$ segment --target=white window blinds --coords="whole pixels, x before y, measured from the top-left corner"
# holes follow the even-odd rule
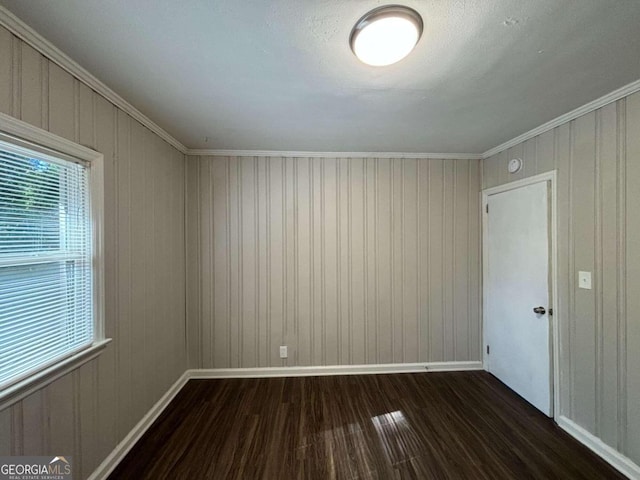
[[[88,168],[84,165],[17,148],[0,141],[0,389],[20,381],[37,371],[77,352],[93,342],[94,332],[92,301],[92,260],[91,223],[88,184]]]

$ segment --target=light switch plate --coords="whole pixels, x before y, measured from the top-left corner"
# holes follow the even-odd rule
[[[580,271],[578,273],[578,282],[579,288],[584,289],[592,289],[591,272],[581,271]]]
[[[288,357],[288,350],[287,346],[280,346],[280,358],[284,359]]]

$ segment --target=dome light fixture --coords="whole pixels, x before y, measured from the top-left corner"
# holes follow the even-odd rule
[[[423,22],[421,16],[411,8],[399,5],[386,5],[374,9],[361,17],[352,30],[350,37],[351,49],[359,60],[366,64],[373,66],[386,66],[396,63],[408,55],[414,48],[421,36],[423,29]]]

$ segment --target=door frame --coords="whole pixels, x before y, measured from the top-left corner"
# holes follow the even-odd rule
[[[551,404],[552,418],[557,418],[560,414],[560,368],[559,321],[562,313],[558,307],[558,285],[557,234],[557,170],[547,172],[482,190],[481,194],[482,232],[482,278],[483,282],[482,293],[482,355],[483,367],[486,371],[488,364],[484,323],[487,316],[486,308],[487,304],[488,266],[488,223],[487,204],[490,196],[541,182],[550,182],[549,194],[551,198],[549,215],[550,257],[549,293],[550,297],[548,308],[553,309],[553,315],[550,315],[551,323],[549,332],[550,338],[550,389],[552,399]]]

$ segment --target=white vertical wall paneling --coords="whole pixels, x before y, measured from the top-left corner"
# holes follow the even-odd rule
[[[267,193],[269,176],[269,167],[259,156],[256,160],[257,187],[256,204],[257,213],[256,222],[257,238],[262,239],[257,244],[257,271],[256,280],[257,286],[256,307],[257,327],[256,338],[257,364],[261,366],[266,365],[269,361],[267,347],[270,343],[269,319],[270,315],[270,303],[267,298],[271,294],[268,279],[269,270],[271,261],[270,254],[269,222],[267,222],[267,217],[270,213]]]
[[[401,343],[402,337],[400,330],[402,323],[398,317],[402,315],[401,310],[402,280],[397,278],[402,275],[401,254],[402,217],[401,188],[401,178],[397,171],[399,162],[395,159],[389,159],[389,168],[390,172],[389,201],[390,208],[389,217],[389,269],[389,283],[391,295],[389,299],[390,331],[390,363],[396,362],[402,354],[402,347]]]
[[[595,144],[594,179],[594,279],[596,285],[596,293],[594,297],[594,335],[595,339],[594,366],[595,371],[594,384],[594,431],[598,437],[602,438],[602,421],[603,399],[604,393],[602,389],[603,375],[603,360],[602,356],[603,344],[603,325],[602,312],[603,308],[602,301],[603,287],[602,283],[603,271],[602,228],[602,147],[603,140],[602,127],[602,109],[595,112]]]
[[[443,275],[442,280],[445,294],[443,298],[444,308],[444,357],[445,361],[450,361],[454,360],[457,340],[455,336],[456,320],[456,303],[454,297],[454,273],[456,262],[454,251],[455,239],[455,204],[457,187],[455,179],[456,162],[445,162],[444,191],[444,214],[443,218],[444,248],[444,254]]]
[[[13,113],[12,108],[13,84],[13,68],[2,68],[0,71],[0,112],[11,115]],[[13,59],[12,44],[12,36],[10,32],[3,28],[0,28],[0,62],[6,66],[12,66]]]
[[[98,414],[97,369],[97,361],[82,366],[78,371],[79,379],[79,452],[78,467],[82,477],[87,477],[99,463],[101,459],[98,450],[98,438],[95,434],[98,430],[97,418]],[[75,141],[90,148],[95,148],[95,107],[93,93],[88,87],[79,83],[76,78],[72,79],[73,85],[75,114],[73,118],[73,127],[75,134]]]
[[[116,175],[117,179],[117,205],[116,222],[117,226],[116,247],[119,253],[116,260],[117,294],[117,318],[119,319],[116,340],[120,346],[116,351],[116,371],[120,371],[120,365],[130,365],[132,361],[133,344],[132,339],[131,295],[132,285],[132,249],[129,240],[132,231],[131,214],[132,187],[131,180],[131,130],[129,117],[121,111],[117,111],[117,145],[116,149],[117,163]],[[136,422],[132,414],[133,396],[132,369],[123,369],[117,387],[118,408],[123,413],[119,417],[116,434],[116,438],[123,438]]]
[[[418,166],[421,161],[414,159],[402,161],[402,218],[403,228],[401,256],[402,268],[402,275],[400,279],[403,286],[401,300],[403,308],[403,314],[401,318],[403,351],[402,362],[407,362],[409,358],[418,360],[420,356],[419,337],[419,329],[420,319],[418,315],[418,270],[417,261],[419,246],[419,240],[418,213],[420,209],[418,202]],[[466,282],[468,278],[461,281]]]
[[[202,368],[213,368],[418,362],[422,361],[477,360],[480,356],[480,334],[479,207],[480,165],[478,160],[242,157],[215,157],[188,157],[189,209],[201,213],[188,215],[189,290],[199,289],[201,310],[190,309],[188,339],[200,339]],[[280,360],[277,349],[281,344],[289,346],[289,359]]]
[[[29,46],[23,43],[19,44],[21,60],[20,91],[21,119],[31,124],[42,128],[43,114],[43,103],[42,92],[43,74],[42,70],[43,66],[39,53]],[[30,92],[30,94],[25,96],[23,92]]]
[[[417,243],[416,263],[417,267],[417,310],[418,320],[417,324],[418,330],[418,360],[423,361],[430,356],[430,315],[428,298],[429,264],[429,257],[430,245],[429,241],[430,211],[429,207],[421,208],[422,202],[429,201],[430,190],[429,185],[429,166],[432,162],[417,162],[417,190],[416,197],[417,225],[416,233]]]
[[[469,275],[470,281],[468,286],[469,298],[469,310],[470,314],[468,318],[470,336],[469,359],[482,358],[482,345],[481,322],[473,322],[472,312],[477,311],[482,312],[482,295],[481,288],[472,288],[476,281],[480,284],[482,276],[482,272],[481,267],[482,263],[481,254],[482,250],[481,235],[481,213],[473,214],[481,210],[480,195],[474,194],[472,186],[478,178],[482,180],[482,170],[480,162],[470,162],[469,189],[469,216],[470,220],[469,231],[470,239],[469,262],[470,266]]]
[[[209,279],[216,294],[213,300],[213,315],[221,315],[229,309],[226,304],[227,296],[227,263],[228,259],[226,254],[228,242],[228,234],[226,226],[226,216],[228,200],[228,195],[226,181],[228,169],[228,162],[224,161],[215,164],[209,163],[209,177],[213,186],[213,190],[225,200],[214,205],[208,218],[213,226],[212,231],[208,232],[214,245],[219,245],[223,248],[215,248],[211,261],[217,267],[211,270],[212,274]],[[213,358],[208,361],[218,362],[223,361],[229,358],[228,325],[221,324],[205,329],[206,333],[203,337],[214,344]]]
[[[572,204],[573,208],[571,218],[574,241],[572,247],[575,269],[594,272],[594,267],[595,189],[596,111],[574,120],[575,128],[574,145],[572,162],[575,167],[573,171],[574,182],[583,188],[573,190]],[[574,375],[572,389],[576,392],[580,392],[580,398],[574,398],[574,418],[589,431],[595,432],[595,381],[596,377],[595,360],[595,325],[594,318],[595,290],[576,289],[575,293],[574,314],[572,318],[572,338],[576,344],[590,348],[577,348],[571,350]],[[598,290],[599,286],[595,284],[593,288]]]
[[[293,360],[301,365],[311,365],[312,333],[312,319],[310,307],[311,303],[312,281],[311,269],[312,263],[312,255],[311,218],[309,214],[312,208],[310,187],[311,183],[310,159],[306,158],[291,160],[291,170],[293,174],[293,191],[292,201],[295,205],[294,212],[295,216],[293,221],[296,238],[295,244],[294,283],[293,293],[294,297],[297,336],[296,355]]]
[[[616,165],[617,135],[604,132],[617,132],[617,112],[616,103],[604,106],[600,113],[599,144],[599,173],[598,192],[599,228],[595,229],[599,240],[597,255],[599,259],[598,283],[601,287],[597,293],[598,305],[598,337],[599,361],[595,361],[599,369],[599,382],[597,390],[599,397],[599,436],[609,445],[616,445],[617,401],[618,382],[617,375],[617,310],[616,306],[617,292],[616,224],[617,220],[617,184]]]
[[[627,270],[626,266],[627,260],[627,251],[626,247],[627,237],[627,185],[626,181],[627,169],[627,99],[622,99],[618,104],[618,128],[616,157],[617,177],[617,229],[617,303],[616,307],[617,345],[618,363],[617,361],[618,397],[617,447],[621,451],[626,451],[628,429],[627,428],[627,377],[626,373],[627,363],[626,353],[627,349]]]
[[[24,437],[23,416],[23,402],[18,402],[11,407],[12,418],[11,419],[11,428],[10,432],[11,436],[11,455],[16,456],[24,455]]]
[[[444,259],[445,239],[445,215],[443,210],[445,193],[444,172],[444,161],[440,160],[429,161],[429,175],[427,181],[429,185],[429,195],[426,207],[429,211],[428,262],[429,267],[425,274],[428,278],[428,288],[426,298],[428,303],[429,337],[429,360],[434,361],[445,361],[445,320],[444,300],[445,296],[444,285],[444,277],[445,263]]]
[[[323,364],[339,364],[340,328],[338,310],[338,277],[337,272],[338,268],[337,259],[338,246],[337,235],[337,209],[340,201],[337,194],[338,168],[339,159],[329,159],[322,163],[323,171],[323,189],[322,193],[323,201],[323,207],[322,226],[324,230],[323,241],[323,258],[322,262],[323,274],[323,281],[322,286],[324,293],[322,301],[323,315],[323,331],[324,353]]]
[[[263,319],[264,323],[264,335],[259,341],[264,342],[264,346],[261,350],[262,356],[261,365],[280,365],[278,346],[286,343],[285,337],[289,331],[293,332],[292,320],[294,316],[290,311],[288,303],[289,299],[285,290],[286,278],[291,275],[288,259],[293,256],[287,252],[293,247],[292,242],[287,242],[286,229],[286,212],[287,184],[285,159],[273,162],[269,162],[261,159],[261,170],[264,174],[264,186],[262,193],[261,200],[264,204],[259,221],[264,237],[262,244],[264,253],[262,278],[263,286],[261,290],[263,294],[262,307],[264,311]],[[295,351],[290,351],[289,356],[295,355]],[[281,317],[283,322],[273,321]]]
[[[192,161],[186,161],[186,168],[186,233],[187,291],[186,295],[187,309],[187,349],[190,368],[200,368],[202,359],[201,352],[200,332],[201,324],[199,323],[201,303],[200,298],[200,286],[199,282],[201,266],[201,262],[199,254],[200,228],[201,223],[199,219],[200,213],[199,186],[198,182],[200,163]],[[228,192],[226,207],[228,211]]]
[[[131,306],[131,344],[133,348],[132,355],[133,361],[133,351],[137,354],[136,359],[131,365],[132,386],[141,384],[146,381],[144,371],[144,355],[145,351],[144,334],[144,324],[145,304],[136,300],[144,297],[144,251],[145,246],[141,238],[139,227],[144,227],[143,203],[144,167],[144,142],[134,140],[143,137],[143,127],[134,122],[130,122],[131,131],[130,136],[131,141],[130,150],[130,192],[131,198],[130,202],[131,248]],[[136,395],[138,399],[132,403],[133,418],[140,418],[144,413],[140,397],[145,394],[141,392]]]
[[[575,312],[576,306],[577,288],[576,271],[576,254],[574,246],[575,236],[575,227],[573,219],[573,213],[575,202],[575,194],[576,190],[575,185],[575,142],[576,134],[575,121],[569,122],[569,132],[568,159],[569,171],[568,180],[569,184],[568,201],[568,212],[567,216],[568,226],[568,244],[567,255],[568,261],[569,305],[569,311]],[[567,377],[570,385],[568,410],[573,419],[576,410],[575,381],[575,361],[574,357],[575,331],[575,325],[574,316],[569,316],[566,321],[567,329],[567,361],[568,373]]]
[[[51,454],[72,455],[81,478],[87,477],[186,368],[184,309],[184,231],[178,227],[184,224],[184,156],[82,83],[4,29],[0,27],[0,61],[7,67],[0,70],[0,111],[102,152],[105,160],[106,333],[115,340],[99,358],[0,412],[0,454]]]
[[[97,431],[102,432],[98,439],[99,445],[97,451],[111,451],[117,443],[117,425],[113,420],[118,410],[118,400],[116,391],[113,387],[116,383],[115,375],[116,369],[116,348],[109,348],[98,358],[97,367],[97,410],[110,413],[98,416],[98,422]],[[105,189],[105,204],[115,206],[105,211],[105,309],[105,318],[112,319],[104,325],[106,337],[118,339],[118,324],[116,320],[118,310],[116,264],[117,260],[117,188]],[[95,136],[95,148],[104,154],[104,168],[105,182],[109,185],[117,185],[116,139],[116,110],[109,102],[98,96],[94,96],[95,118],[94,126]]]
[[[294,287],[287,289],[287,281],[283,286],[288,300],[289,312],[287,318],[292,320],[293,329],[288,336],[283,336],[281,341],[293,344],[297,347],[294,351],[293,362],[301,364],[299,348],[303,337],[302,327],[300,319],[300,292],[302,287],[300,277],[300,253],[301,249],[300,232],[300,219],[301,199],[298,195],[299,187],[299,176],[298,172],[300,161],[293,159],[289,159],[284,162],[287,193],[284,197],[286,201],[283,213],[288,220],[286,224],[291,226],[283,230],[283,236],[287,237],[287,232],[292,232],[292,242],[286,242],[287,246],[292,245],[284,253],[288,261],[287,279],[291,279]]]
[[[4,432],[0,436],[0,455],[7,456],[11,455],[11,409],[6,409],[1,411],[0,412],[0,432]]]
[[[366,363],[367,327],[366,293],[367,288],[366,269],[367,250],[366,241],[366,227],[367,223],[365,207],[365,198],[366,190],[365,179],[366,174],[365,170],[366,160],[353,158],[348,163],[348,187],[349,203],[347,219],[348,243],[346,255],[349,262],[349,272],[346,280],[349,287],[348,297],[349,313],[349,354],[348,363],[357,364],[362,364]]]
[[[13,87],[12,94],[12,115],[17,118],[21,118],[22,114],[22,106],[21,102],[22,92],[21,74],[22,68],[22,56],[21,41],[16,37],[11,37],[11,55],[12,53],[11,61],[12,83]]]
[[[621,287],[625,289],[624,296],[625,306],[624,310],[627,319],[621,336],[622,342],[620,346],[623,356],[620,367],[625,385],[623,392],[625,416],[623,420],[627,427],[625,446],[626,451],[631,458],[640,464],[640,369],[638,364],[640,357],[640,325],[637,314],[640,309],[640,300],[637,291],[640,281],[640,223],[637,212],[637,206],[640,202],[640,134],[640,94],[636,93],[626,99],[625,112],[625,148],[621,149],[620,156],[625,165],[621,169],[625,179],[624,191],[626,195],[626,203],[624,210],[626,229],[626,236],[622,254],[625,262]]]
[[[364,291],[365,301],[365,314],[364,318],[365,338],[365,363],[378,363],[378,319],[379,315],[377,298],[378,290],[378,273],[377,264],[374,260],[377,256],[378,247],[376,238],[377,224],[376,220],[377,212],[377,185],[378,159],[364,160],[364,222],[365,226],[364,233],[365,256],[364,261],[364,269],[365,287]]]

